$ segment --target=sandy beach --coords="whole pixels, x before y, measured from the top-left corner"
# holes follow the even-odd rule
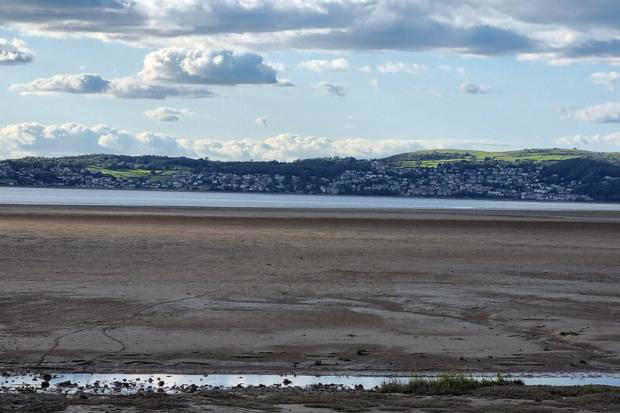
[[[34,207],[2,206],[0,212],[0,368],[81,371],[247,372],[348,373],[362,374],[436,371],[549,372],[567,371],[620,372],[620,217],[619,213],[486,211],[350,211],[166,208]]]

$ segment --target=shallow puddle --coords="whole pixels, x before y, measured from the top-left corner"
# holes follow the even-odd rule
[[[65,374],[55,374],[48,377],[38,373],[14,375],[0,377],[0,392],[33,391],[72,393],[79,391],[90,393],[109,393],[130,394],[142,391],[149,391],[171,393],[191,392],[201,389],[209,389],[241,387],[305,387],[315,385],[334,386],[346,389],[358,388],[371,389],[387,381],[396,380],[406,382],[409,378],[405,376],[352,376],[270,375],[243,375],[223,374],[201,375],[163,374]],[[578,385],[599,385],[620,386],[620,374],[578,373],[565,374],[520,374],[503,376],[508,379],[520,379],[527,385],[573,386]],[[485,374],[472,374],[473,378],[493,378],[496,376]]]

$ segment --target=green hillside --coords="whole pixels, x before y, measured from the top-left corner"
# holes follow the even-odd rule
[[[473,161],[494,160],[510,162],[520,162],[525,161],[542,162],[557,161],[576,158],[585,158],[607,160],[615,163],[620,162],[620,153],[605,153],[571,149],[563,149],[553,148],[551,149],[529,149],[513,151],[495,152],[471,150],[443,149],[445,150],[423,150],[409,153],[405,153],[392,156],[386,159],[391,165],[405,167],[435,167],[441,163],[452,162]]]

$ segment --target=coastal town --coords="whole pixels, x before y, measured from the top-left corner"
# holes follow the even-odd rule
[[[11,161],[0,161],[0,186],[24,186],[102,189],[244,192],[410,196],[425,197],[475,197],[547,201],[590,201],[594,198],[575,190],[582,184],[577,180],[550,184],[543,176],[544,163],[491,161],[471,162],[450,162],[440,163],[434,167],[396,167],[383,160],[366,161],[353,169],[346,169],[335,174],[289,173],[245,173],[244,169],[238,172],[218,171],[219,162],[205,168],[186,168],[162,170],[113,170],[83,166],[40,165],[36,162],[22,163]],[[239,164],[252,166],[250,161]]]

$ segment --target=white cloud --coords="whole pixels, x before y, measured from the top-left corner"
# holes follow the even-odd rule
[[[295,86],[289,79],[283,78],[278,78],[278,80],[276,86],[281,87],[295,87]]]
[[[190,98],[209,97],[214,94],[203,87],[147,84],[135,77],[130,77],[108,80],[97,74],[61,74],[46,78],[36,79],[28,83],[11,85],[9,89],[23,95],[45,95],[61,93],[98,95],[111,96],[128,99],[164,99],[168,97],[181,97]]]
[[[325,95],[329,95],[341,97],[345,96],[347,92],[345,87],[340,84],[331,83],[327,81],[320,81],[313,87],[317,92]]]
[[[77,94],[96,94],[107,93],[111,82],[96,74],[82,73],[84,74],[61,74],[46,78],[37,79],[25,84],[16,84],[11,86],[9,90],[18,92],[25,95],[30,94],[72,93]]]
[[[567,136],[556,138],[555,142],[557,145],[569,147],[580,147],[601,144],[611,144],[620,146],[620,132],[616,132],[609,134],[603,135],[599,134],[591,135],[581,135]]]
[[[483,85],[485,84],[478,85],[468,82],[463,82],[459,87],[460,92],[468,94],[486,94],[491,92],[492,88],[488,85]]]
[[[187,109],[179,109],[168,107],[159,107],[154,109],[148,110],[145,113],[146,116],[154,120],[166,122],[174,122],[179,121],[182,117],[192,115],[193,113]]]
[[[457,146],[466,148],[497,147],[506,146],[500,142],[481,140],[440,140],[390,139],[376,140],[361,138],[333,139],[284,133],[261,140],[242,139],[234,140],[199,139],[193,140],[168,135],[145,132],[134,134],[128,131],[115,129],[105,125],[90,127],[74,123],[47,126],[36,123],[24,123],[0,127],[0,159],[28,156],[58,156],[99,153],[138,155],[150,154],[155,155],[202,157],[223,160],[278,160],[289,161],[297,159],[332,156],[351,156],[359,158],[378,158],[420,149],[437,149]]]
[[[379,80],[376,78],[374,78],[369,80],[369,83],[372,88],[376,90],[379,88]]]
[[[338,71],[345,71],[349,69],[349,64],[347,60],[343,58],[339,58],[331,60],[311,60],[300,63],[300,66],[310,71],[319,73],[329,71],[333,72]]]
[[[27,48],[25,42],[19,39],[14,39],[10,41],[0,37],[0,65],[15,65],[29,63],[33,60],[33,52]]]
[[[277,62],[266,62],[265,64],[270,67],[274,70],[279,73],[282,73],[287,71],[287,67],[285,64]]]
[[[413,74],[418,72],[424,69],[424,66],[418,64],[414,64],[399,62],[393,62],[389,61],[382,64],[378,65],[377,69],[380,73],[385,74],[404,73]]]
[[[166,82],[186,84],[230,85],[245,84],[274,84],[278,83],[276,70],[263,62],[263,57],[253,53],[236,53],[228,50],[216,51],[199,48],[188,49],[175,47],[161,49],[150,53],[145,57],[143,70],[137,75],[149,82]]]
[[[575,110],[569,116],[578,120],[586,122],[607,123],[616,123],[620,122],[620,102],[607,102],[602,104]]]
[[[267,118],[262,117],[258,117],[257,119],[256,117],[255,123],[256,125],[264,127],[268,127],[268,122]]]
[[[358,69],[361,73],[368,74],[372,72],[372,69],[370,65],[362,65],[364,66],[360,66]]]
[[[611,71],[613,72],[600,72],[592,73],[590,77],[592,82],[597,85],[602,85],[607,87],[611,90],[614,90],[614,85],[620,78],[620,72]]]

